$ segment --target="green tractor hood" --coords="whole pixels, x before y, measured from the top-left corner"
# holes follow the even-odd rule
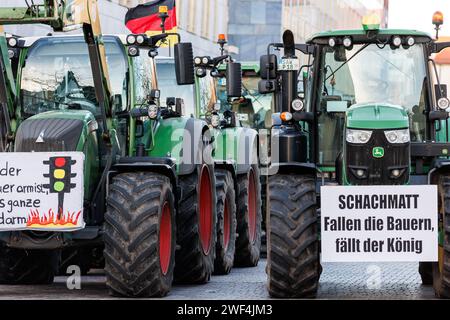
[[[347,128],[368,129],[389,129],[408,128],[409,124],[409,120],[408,115],[405,109],[399,106],[382,103],[368,103],[366,104],[355,104],[347,110],[346,117],[346,124]]]

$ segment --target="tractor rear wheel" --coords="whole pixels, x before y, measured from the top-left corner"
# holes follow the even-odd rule
[[[182,198],[179,204],[179,211],[177,215],[177,243],[180,247],[176,253],[175,280],[178,283],[190,284],[197,283],[205,283],[209,280],[214,268],[216,237],[216,208],[215,179],[212,166],[204,164],[198,166],[192,174],[179,177],[179,182],[182,189]]]
[[[214,265],[214,274],[224,275],[230,272],[234,262],[236,234],[236,204],[234,183],[233,178],[230,172],[226,170],[215,170],[216,180],[217,214],[217,231],[216,254]]]
[[[433,283],[433,273],[432,262],[419,262],[419,273],[421,277],[421,280],[423,285],[432,285]]]
[[[282,298],[303,298],[316,296],[320,274],[319,237],[318,223],[316,205],[315,179],[313,175],[279,174],[269,177],[268,192],[268,206],[270,213],[267,223],[268,251],[267,269],[269,294],[273,297]]]
[[[260,257],[261,245],[261,227],[262,221],[261,190],[261,186],[259,169],[257,165],[252,165],[248,173],[238,177],[237,219],[237,234],[235,260],[235,266],[242,267],[253,267],[257,265]]]
[[[105,260],[106,283],[112,295],[131,297],[163,297],[170,291],[173,278],[175,248],[176,246],[175,212],[174,197],[171,183],[168,177],[160,174],[147,172],[117,174],[112,180],[108,197],[104,238],[105,242],[104,256]]]
[[[0,247],[0,284],[17,285],[29,285],[50,284],[54,281],[54,276],[57,270],[59,255],[58,250],[29,250]]]
[[[443,246],[439,246],[439,261],[432,264],[433,276],[433,286],[437,297],[444,298],[450,298],[450,176],[444,175],[439,178],[439,183],[438,188],[439,192],[440,218],[440,225],[442,221],[443,242]]]

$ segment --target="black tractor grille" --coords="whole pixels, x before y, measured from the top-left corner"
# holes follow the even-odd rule
[[[408,182],[409,178],[410,148],[410,143],[398,144],[389,143],[386,138],[383,130],[373,130],[370,140],[365,144],[354,144],[346,142],[346,163],[347,179],[351,184],[358,185],[387,185],[404,184]],[[374,157],[372,153],[374,147],[380,147],[384,148],[384,156],[380,158]],[[358,170],[365,173],[362,177],[357,175]],[[396,177],[393,174],[397,169],[400,175]]]
[[[76,119],[59,119],[52,118],[48,119],[29,119],[24,121],[18,128],[15,141],[15,152],[28,152],[33,151],[37,152],[56,151],[75,151],[83,128],[83,121]]]

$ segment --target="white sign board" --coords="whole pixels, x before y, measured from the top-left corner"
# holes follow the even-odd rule
[[[415,261],[438,261],[437,185],[428,185],[424,186],[321,186],[321,238],[322,262],[371,262],[394,261],[400,262]]]
[[[83,178],[84,156],[82,152],[23,152],[8,153],[0,153],[0,231],[23,230],[58,231],[74,231],[84,227],[83,214]]]

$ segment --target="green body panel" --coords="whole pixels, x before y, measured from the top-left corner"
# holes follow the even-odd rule
[[[234,166],[235,170],[237,169],[236,162],[239,157],[238,152],[242,151],[244,150],[239,150],[239,138],[243,131],[243,128],[239,127],[234,128],[218,129],[214,129],[213,132],[215,139],[215,147],[214,160],[218,162],[233,161]]]
[[[367,32],[362,29],[354,29],[352,30],[346,30],[326,31],[318,33],[312,36],[307,42],[315,41],[315,39],[331,37],[342,36],[367,35]],[[392,35],[407,36],[405,35],[416,36],[427,37],[431,39],[430,35],[427,33],[415,30],[401,29],[381,29],[376,32],[382,35]]]
[[[409,124],[409,120],[406,111],[402,107],[386,104],[359,104],[351,107],[347,110],[346,117],[346,125],[348,128],[371,129],[393,129],[408,128]]]
[[[31,117],[24,121],[35,119],[70,119],[81,120],[83,123],[83,127],[76,149],[70,151],[79,151],[85,153],[84,174],[84,199],[89,200],[97,184],[100,175],[99,171],[100,165],[99,166],[100,160],[98,152],[98,144],[96,131],[91,130],[92,127],[96,128],[97,127],[95,118],[91,112],[82,110],[63,110],[59,111],[50,111],[38,114]]]
[[[183,143],[185,138],[186,131],[185,130],[187,123],[190,118],[184,117],[174,117],[176,118],[160,119],[156,128],[153,133],[153,142],[150,149],[148,152],[148,156],[153,157],[169,157],[175,160],[178,175],[180,172],[180,165],[182,158]],[[143,142],[149,139],[149,130],[145,130],[147,133],[137,142]],[[145,126],[149,128],[151,124],[152,120],[147,120]]]

